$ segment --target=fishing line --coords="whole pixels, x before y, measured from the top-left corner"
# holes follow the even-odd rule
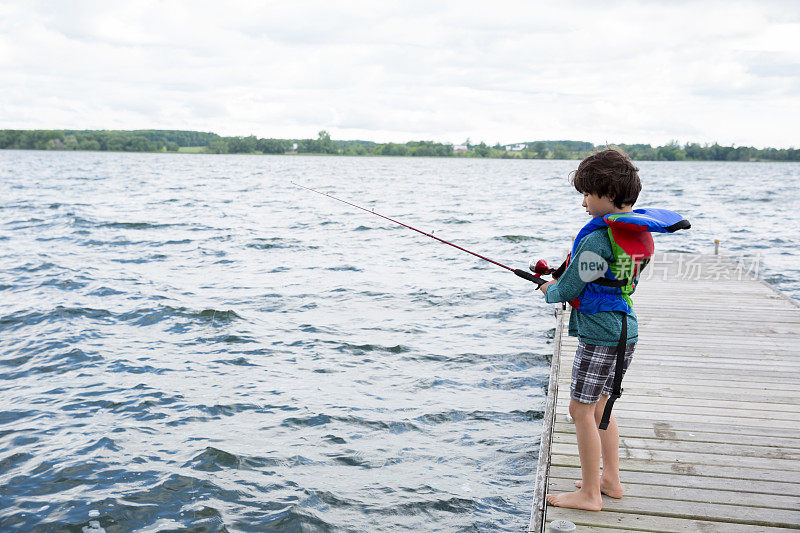
[[[292,184],[307,190],[330,198],[369,213],[380,217],[422,234],[428,237],[458,249],[510,271],[522,278],[535,283],[539,286],[547,282],[536,275],[529,272],[521,269],[515,269],[484,256],[457,245],[411,226],[404,223],[363,207],[321,191],[301,185],[292,181]]]

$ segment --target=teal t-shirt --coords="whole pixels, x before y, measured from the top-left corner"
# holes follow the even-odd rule
[[[569,335],[578,337],[580,341],[589,344],[608,346],[614,346],[618,344],[622,326],[622,312],[604,311],[592,314],[582,313],[578,310],[572,309],[569,322]],[[576,261],[571,261],[565,271],[556,283],[548,287],[545,298],[547,303],[568,302],[582,294],[587,283],[580,278]],[[595,231],[586,236],[581,240],[574,256],[578,258],[583,251],[591,251],[601,256],[610,264],[614,259],[610,241],[607,230],[603,228]],[[638,324],[636,314],[632,311],[627,317],[627,325],[628,343],[638,342]],[[634,284],[638,283],[638,275],[634,280]]]

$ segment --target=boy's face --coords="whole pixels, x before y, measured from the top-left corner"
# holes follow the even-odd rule
[[[583,200],[582,205],[592,217],[601,217],[611,213],[619,212],[612,200],[609,196],[605,196],[601,197],[596,194],[583,193]]]

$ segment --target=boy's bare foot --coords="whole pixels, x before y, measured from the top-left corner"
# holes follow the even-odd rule
[[[600,511],[602,508],[602,499],[599,495],[595,498],[590,497],[581,490],[568,493],[548,494],[546,498],[549,504],[554,506],[595,511]]]
[[[623,489],[620,481],[610,481],[605,479],[601,477],[601,481],[600,488],[602,494],[605,494],[612,498],[618,499],[622,498],[623,494]],[[581,488],[583,482],[579,480],[575,482],[575,487]]]

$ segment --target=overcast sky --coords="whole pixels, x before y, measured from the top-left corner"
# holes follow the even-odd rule
[[[333,138],[400,142],[423,139],[459,143],[465,140],[507,143],[547,139],[662,144],[671,140],[777,147],[800,146],[800,2],[655,2],[514,2],[352,1],[208,2],[196,1],[0,2],[0,128],[40,129],[187,129],[263,137],[306,138],[328,129]]]

